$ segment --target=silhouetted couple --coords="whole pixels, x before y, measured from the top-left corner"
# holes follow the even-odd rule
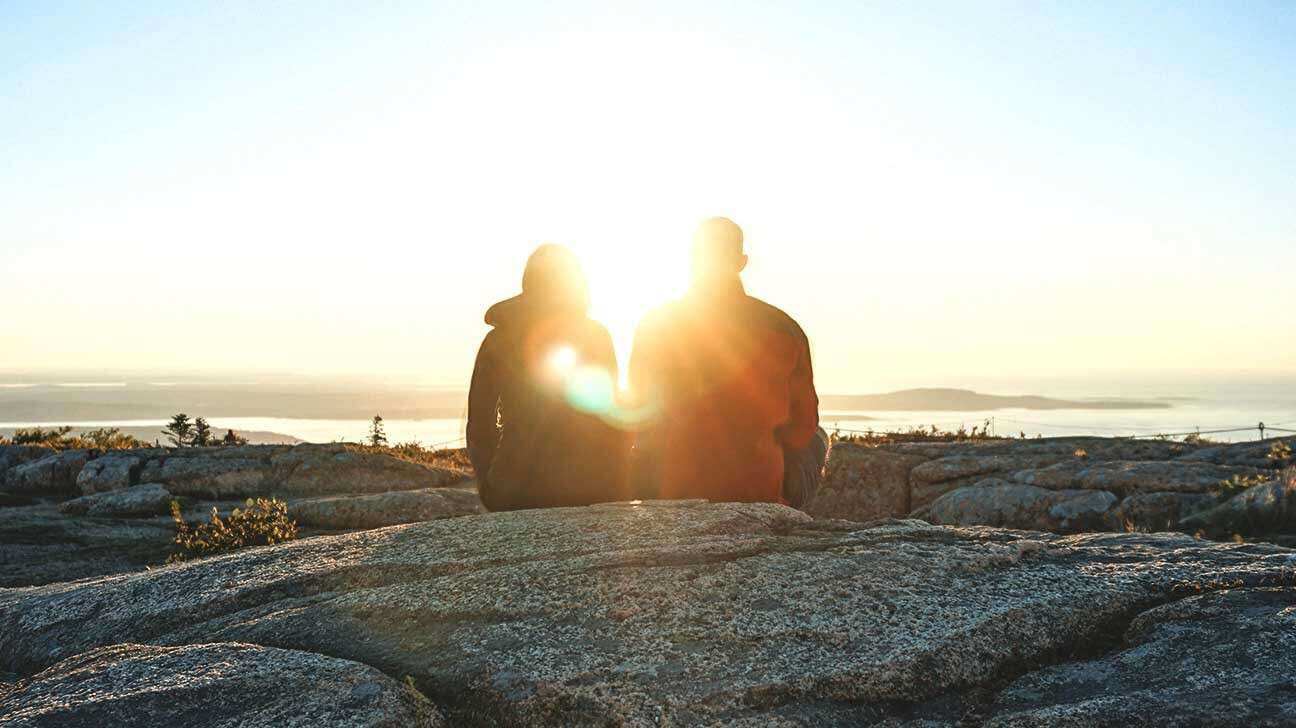
[[[819,424],[808,340],[800,328],[786,313],[746,294],[739,276],[747,264],[741,228],[726,218],[714,218],[702,223],[692,244],[692,284],[687,296],[651,312],[637,328],[629,370],[630,404],[616,398],[617,365],[611,338],[604,327],[588,318],[589,289],[577,258],[563,246],[543,245],[528,259],[520,295],[493,305],[486,314],[489,331],[478,354],[470,390],[467,441],[483,504],[491,510],[568,506],[642,498],[704,498],[714,501],[783,502],[799,507],[814,496],[826,457],[828,441]]]

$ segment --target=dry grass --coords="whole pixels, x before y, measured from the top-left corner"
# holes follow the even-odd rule
[[[832,441],[873,446],[901,443],[944,442],[959,442],[1010,439],[989,434],[989,421],[979,427],[975,426],[970,429],[963,427],[953,431],[943,430],[934,425],[927,427],[918,427],[903,431],[869,431],[865,433],[834,431],[831,436]]]
[[[440,449],[434,450],[426,448],[417,442],[406,442],[393,445],[376,446],[356,443],[345,443],[347,449],[356,452],[386,455],[410,462],[428,466],[470,472],[472,468],[466,449]]]

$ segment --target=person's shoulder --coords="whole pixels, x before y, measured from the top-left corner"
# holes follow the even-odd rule
[[[669,328],[671,323],[680,319],[686,309],[686,302],[683,298],[656,306],[642,317],[637,327],[638,331],[654,331],[664,327]]]
[[[760,323],[766,326],[780,330],[800,340],[804,340],[807,338],[803,330],[793,317],[781,309],[761,299],[748,295],[747,299],[749,314]]]
[[[611,342],[611,336],[609,330],[601,323],[590,318],[585,318],[580,320],[579,325],[580,334],[584,339]]]

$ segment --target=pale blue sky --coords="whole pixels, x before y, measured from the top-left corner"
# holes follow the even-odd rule
[[[6,312],[0,324],[0,368],[274,369],[416,378],[438,384],[465,381],[486,305],[515,290],[524,254],[544,239],[570,242],[595,276],[596,311],[624,344],[641,310],[678,290],[689,227],[703,216],[728,213],[746,227],[753,261],[748,287],[798,316],[814,341],[821,378],[832,392],[934,384],[987,375],[1250,368],[1296,369],[1291,273],[1296,267],[1296,4],[1289,3],[767,3],[292,3],[25,3],[0,1],[0,287]]]

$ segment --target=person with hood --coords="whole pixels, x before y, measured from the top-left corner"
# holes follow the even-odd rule
[[[828,437],[818,425],[818,406],[808,341],[800,326],[783,311],[747,294],[739,277],[747,264],[741,229],[728,218],[711,218],[700,225],[692,246],[692,284],[686,297],[649,312],[636,331],[629,371],[631,392],[652,415],[640,434],[635,453],[634,487],[646,497],[703,498],[715,501],[782,502],[799,508],[814,499],[828,451]]]
[[[483,505],[491,511],[584,505],[622,499],[630,437],[611,423],[617,368],[612,340],[606,328],[587,317],[590,300],[586,279],[576,256],[564,246],[548,243],[537,248],[527,261],[520,295],[492,305],[484,318],[492,328],[481,344],[471,381],[467,427],[467,445]]]

